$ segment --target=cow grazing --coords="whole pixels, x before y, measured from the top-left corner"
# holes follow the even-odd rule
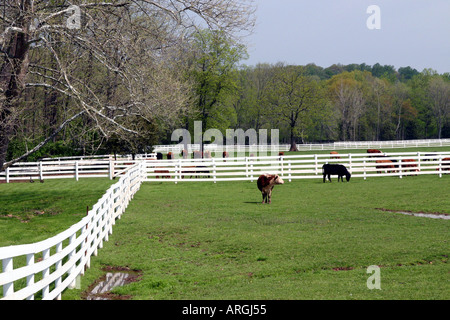
[[[346,176],[346,181],[350,181],[351,175],[347,169],[344,165],[336,164],[324,164],[322,168],[323,172],[323,181],[325,184],[326,180],[326,176],[331,183],[331,179],[330,176],[333,175],[338,175],[338,183],[340,178],[343,183],[343,176]]]
[[[391,170],[396,168],[396,166],[392,160],[376,160],[376,163],[381,165],[376,165],[377,173],[383,173],[380,171],[377,170],[385,170],[385,173],[390,172],[395,172],[395,170]]]
[[[162,160],[163,158],[163,154],[159,152],[157,154],[157,160]]]
[[[284,184],[284,182],[280,176],[276,175],[264,174],[259,177],[257,181],[257,185],[259,190],[261,191],[263,200],[262,203],[271,203],[271,199],[272,191],[275,185],[278,184]]]
[[[450,171],[450,157],[448,158],[444,158],[443,157],[442,162],[446,162],[442,164],[442,170],[445,171]]]
[[[335,156],[331,156],[331,159],[340,159],[340,157],[335,155],[338,155],[338,152],[334,151],[332,151],[329,153]]]
[[[278,156],[279,155],[280,156],[284,156],[284,152],[279,152]]]
[[[408,171],[413,172],[415,172],[413,171],[419,172],[417,162],[417,160],[411,159],[402,159],[401,161],[403,169],[404,168],[413,168]]]

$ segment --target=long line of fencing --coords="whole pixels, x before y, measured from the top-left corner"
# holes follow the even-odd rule
[[[279,174],[284,179],[290,181],[294,179],[307,179],[322,178],[322,166],[326,163],[344,164],[353,177],[361,177],[365,179],[370,177],[393,176],[401,177],[412,175],[437,174],[442,178],[442,174],[450,173],[450,152],[435,152],[431,153],[413,152],[401,153],[382,153],[374,155],[364,154],[325,154],[255,157],[244,157],[228,159],[224,158],[162,160],[156,162],[152,161],[145,161],[146,177],[144,181],[158,182],[165,181],[178,183],[184,181],[255,181],[262,173]]]
[[[116,219],[120,218],[132,197],[138,190],[142,182],[143,162],[130,166],[122,175],[118,182],[111,186],[104,195],[93,207],[82,220],[65,231],[51,238],[37,243],[4,247],[0,248],[0,259],[2,263],[2,271],[0,275],[0,285],[3,289],[3,296],[0,296],[2,300],[22,300],[27,299],[32,300],[36,298],[45,300],[60,299],[63,291],[67,288],[74,288],[78,277],[84,274],[85,268],[90,267],[90,256],[97,255],[98,249],[102,248],[104,241],[108,241],[109,236]]]
[[[298,151],[331,150],[356,149],[379,148],[394,148],[427,147],[439,147],[450,146],[450,139],[420,139],[418,140],[402,140],[380,141],[350,141],[326,143],[313,143],[297,144],[296,146]],[[205,144],[203,146],[204,151],[217,152],[227,151],[236,152],[250,152],[259,151],[268,152],[289,151],[291,146],[288,144],[266,145],[262,144],[254,145],[231,145]],[[167,152],[180,153],[186,148],[189,153],[196,151],[200,151],[200,144],[188,144],[185,146],[182,144],[175,144],[173,145],[157,145],[153,147],[153,152],[169,153]]]
[[[447,152],[405,152],[381,153],[376,156],[363,153],[351,153],[335,155],[327,154],[322,154],[251,157],[218,158],[159,160],[152,159],[132,160],[117,160],[50,161],[31,163],[19,163],[0,174],[0,181],[12,182],[17,181],[42,181],[48,179],[74,178],[76,179],[105,177],[112,179],[121,176],[132,165],[142,162],[145,169],[145,181],[171,181],[175,182],[188,181],[252,181],[263,173],[276,173],[289,180],[296,179],[308,179],[321,177],[323,163],[339,163],[345,165],[354,177],[362,177],[399,176],[431,174],[437,174],[441,176],[449,171],[450,150]],[[394,163],[379,163],[387,160]]]

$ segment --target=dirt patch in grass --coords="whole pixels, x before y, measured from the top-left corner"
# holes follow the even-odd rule
[[[436,212],[427,212],[421,211],[415,212],[407,210],[394,210],[382,208],[376,208],[374,209],[386,212],[399,213],[401,214],[414,216],[421,217],[444,219],[449,220],[450,218],[450,214],[446,213]]]

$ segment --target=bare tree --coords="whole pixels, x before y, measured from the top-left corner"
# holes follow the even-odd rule
[[[250,31],[254,22],[253,15],[254,9],[252,0],[154,0],[128,0],[110,1],[88,0],[83,1],[3,0],[0,10],[0,21],[2,25],[0,31],[0,171],[23,157],[5,162],[9,143],[24,111],[23,100],[25,90],[32,88],[46,88],[70,99],[72,108],[63,121],[49,136],[55,136],[62,128],[81,115],[90,117],[101,132],[106,136],[113,132],[138,133],[138,128],[128,125],[127,120],[129,116],[173,121],[180,113],[186,112],[189,87],[178,68],[184,50],[189,50],[189,37],[192,31],[203,26],[222,30],[230,34],[239,34],[244,30]],[[51,64],[36,63],[35,56],[47,54],[51,59]],[[49,141],[47,136],[37,148]],[[99,74],[109,77],[95,77]],[[96,72],[88,72],[89,68]]]
[[[445,81],[440,77],[434,77],[430,82],[428,90],[428,94],[431,102],[431,107],[436,121],[438,132],[438,137],[440,140],[442,133],[442,129],[446,123],[449,119],[450,115],[450,83]]]
[[[331,86],[331,94],[333,99],[340,114],[341,124],[341,140],[346,141],[348,137],[352,140],[356,139],[358,122],[363,112],[365,101],[363,94],[356,81],[352,79],[338,79],[335,84]]]

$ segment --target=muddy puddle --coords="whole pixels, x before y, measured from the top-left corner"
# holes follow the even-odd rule
[[[441,219],[450,220],[450,216],[449,214],[441,213],[435,213],[421,212],[401,211],[390,210],[377,208],[377,210],[385,211],[390,212],[396,213],[413,216],[419,217],[423,217],[437,219]]]
[[[99,279],[93,283],[83,295],[85,300],[127,300],[131,298],[131,296],[126,296],[114,294],[110,292],[113,289],[120,286],[123,286],[129,283],[139,281],[141,275],[140,271],[130,270],[127,268],[107,268],[103,270],[108,272]]]

